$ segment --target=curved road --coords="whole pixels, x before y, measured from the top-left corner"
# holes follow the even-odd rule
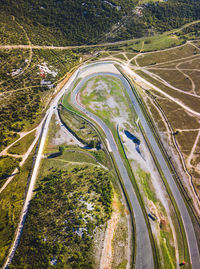
[[[147,228],[142,211],[141,209],[125,167],[119,153],[111,132],[104,122],[100,120],[97,116],[86,110],[81,105],[77,103],[76,96],[79,91],[85,82],[91,77],[100,74],[98,73],[86,77],[77,85],[72,95],[72,102],[77,108],[96,121],[103,129],[106,135],[113,153],[123,180],[133,208],[135,217],[137,238],[136,239],[137,248],[136,261],[136,268],[153,269],[154,265],[152,251]],[[123,77],[123,76],[112,73],[101,73],[105,75],[113,75],[121,79],[122,82],[126,88],[130,98],[146,133],[149,138],[152,147],[160,163],[160,165],[167,180],[176,201],[181,214],[187,237],[191,260],[193,269],[200,269],[200,260],[197,242],[191,220],[186,207],[165,161],[163,157],[152,133],[143,115],[139,105],[127,81]],[[12,247],[9,252],[9,255],[3,267],[6,268],[11,262],[19,242],[28,210],[29,205],[32,195],[42,153],[46,136],[47,135],[48,127],[53,111],[54,107],[57,106],[59,100],[66,90],[68,90],[74,82],[83,68],[79,68],[69,80],[60,92],[56,96],[52,102],[45,116],[46,120],[41,133],[41,140],[32,175],[28,191],[23,207],[21,216]]]
[[[140,269],[154,269],[154,264],[152,250],[147,227],[141,208],[136,196],[135,191],[133,187],[122,159],[120,155],[116,144],[112,134],[110,130],[107,126],[102,120],[92,113],[88,111],[78,103],[76,97],[80,90],[89,78],[102,74],[105,75],[105,73],[100,73],[96,74],[92,74],[81,80],[81,81],[76,87],[71,96],[71,101],[74,106],[91,118],[102,128],[106,136],[113,154],[120,173],[130,200],[133,210],[135,219],[136,227],[136,261],[135,268]],[[119,77],[115,74],[111,73],[106,74],[113,75]],[[122,79],[122,77],[119,78]]]
[[[191,219],[188,212],[185,204],[178,188],[169,169],[157,143],[151,130],[134,95],[130,86],[126,79],[121,75],[110,73],[95,73],[88,76],[82,79],[76,87],[71,97],[71,101],[76,107],[98,123],[104,131],[110,144],[113,153],[124,183],[132,205],[135,216],[136,226],[137,242],[136,268],[153,268],[153,261],[152,252],[149,240],[146,224],[134,191],[132,185],[122,161],[113,137],[109,129],[104,122],[95,115],[88,111],[77,102],[76,97],[78,93],[85,83],[89,79],[94,76],[101,75],[111,75],[119,78],[122,82],[126,89],[131,101],[143,127],[146,134],[151,144],[153,150],[158,160],[159,160],[160,166],[166,178],[172,193],[176,201],[179,211],[181,215],[187,239],[192,268],[196,269],[200,269],[200,258],[197,241]]]

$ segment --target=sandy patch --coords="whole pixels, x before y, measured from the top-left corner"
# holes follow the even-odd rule
[[[60,126],[59,130],[56,133],[54,137],[51,142],[54,145],[60,145],[64,144],[71,145],[77,145],[81,147],[82,147],[85,145],[80,142],[65,128],[60,121],[57,111],[55,113],[56,117],[55,118],[56,124]]]
[[[112,238],[113,240],[115,230],[117,226],[117,224],[119,220],[119,212],[117,204],[117,200],[116,196],[114,196],[113,203],[113,212],[111,218],[108,222],[105,236],[104,245],[101,258],[100,265],[100,269],[110,269],[112,264],[112,258],[113,260],[112,253]]]

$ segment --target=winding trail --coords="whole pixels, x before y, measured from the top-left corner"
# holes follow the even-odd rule
[[[173,86],[165,80],[158,75],[147,70],[143,68],[142,69],[141,68],[142,72],[146,73],[146,74],[159,82],[160,82],[166,86],[178,92],[180,92],[186,95],[188,95],[198,98],[200,98],[200,96],[199,96],[195,93],[193,93],[187,92],[178,88]],[[186,76],[185,73],[184,76]],[[178,68],[177,70],[179,71]],[[138,70],[140,70],[139,68]]]

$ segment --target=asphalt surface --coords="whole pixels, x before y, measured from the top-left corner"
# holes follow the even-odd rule
[[[166,179],[168,183],[174,198],[175,198],[179,211],[181,215],[187,239],[192,268],[196,269],[200,269],[200,255],[199,253],[197,241],[192,223],[192,222],[187,209],[180,192],[175,182],[171,173],[163,156],[158,145],[150,128],[144,116],[135,96],[132,91],[129,84],[128,83],[123,77],[122,81],[127,90],[127,91],[132,102],[135,110],[139,118],[144,129],[145,133],[149,140],[151,144],[151,146],[155,154]]]
[[[94,76],[101,75],[111,75],[119,78],[122,82],[126,89],[131,101],[143,127],[146,134],[151,144],[153,150],[159,162],[161,168],[168,183],[174,198],[175,198],[179,211],[181,215],[187,239],[191,262],[192,268],[196,269],[200,269],[200,256],[198,248],[197,241],[191,219],[179,190],[175,182],[163,156],[151,130],[134,95],[130,86],[126,79],[121,75],[114,74],[110,73],[97,73],[89,76],[83,79],[77,86],[72,96],[72,101],[76,107],[92,118],[101,126],[105,133],[110,144],[112,150],[114,154],[115,159],[122,177],[133,207],[136,222],[137,242],[136,268],[153,268],[152,253],[147,230],[145,222],[141,210],[131,183],[118,151],[114,140],[110,131],[106,125],[98,117],[91,113],[87,111],[81,106],[77,103],[76,98],[77,93],[78,93],[87,80]]]
[[[76,87],[71,96],[71,100],[72,104],[89,117],[97,122],[99,126],[103,129],[109,143],[115,159],[117,165],[123,181],[133,209],[134,213],[135,220],[136,226],[136,261],[135,268],[140,269],[154,269],[154,264],[152,250],[147,227],[140,205],[138,201],[130,179],[127,172],[122,159],[120,155],[112,134],[110,130],[107,126],[102,120],[92,113],[88,111],[78,103],[76,99],[77,95],[82,87],[86,82],[89,79],[97,75],[107,75],[103,73],[99,73],[97,74],[93,74],[86,77],[81,80],[81,81]],[[113,73],[106,73],[109,75],[113,75]],[[116,75],[115,76],[121,79],[122,78]]]
[[[153,269],[154,267],[152,251],[147,228],[146,225],[143,214],[125,167],[119,153],[111,132],[104,122],[95,115],[85,109],[77,103],[76,95],[88,79],[97,75],[112,75],[121,79],[122,82],[126,88],[132,102],[135,110],[141,122],[146,134],[157,157],[176,201],[181,214],[187,237],[192,264],[192,268],[196,269],[200,269],[200,260],[197,242],[191,220],[180,193],[166,164],[164,157],[163,157],[146,120],[143,115],[139,105],[127,81],[122,76],[111,73],[97,73],[82,79],[82,80],[77,86],[72,96],[72,101],[76,107],[98,123],[104,131],[106,135],[114,156],[132,205],[136,224],[136,241],[137,247],[136,260],[136,264],[135,268]],[[20,240],[23,228],[27,214],[34,187],[45,141],[51,117],[55,106],[57,106],[59,100],[66,90],[70,89],[75,81],[79,74],[79,69],[74,74],[60,92],[55,97],[46,113],[46,120],[41,131],[41,140],[32,175],[29,187],[16,233],[13,244],[9,252],[9,255],[3,267],[6,269],[11,262]]]

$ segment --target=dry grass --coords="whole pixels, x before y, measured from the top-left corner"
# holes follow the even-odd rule
[[[185,57],[192,56],[196,53],[198,52],[196,48],[189,44],[185,44],[187,45],[181,46],[178,48],[171,49],[169,50],[165,50],[158,52],[151,53],[147,53],[138,57],[137,61],[140,66],[146,66],[158,63],[166,62],[171,60],[180,59]]]
[[[155,70],[151,70],[151,72],[152,72],[159,76],[173,86],[180,89],[185,91],[187,92],[192,90],[192,85],[190,80],[180,72],[177,70],[161,70],[157,69]]]
[[[189,77],[190,75],[190,77],[193,81],[195,85],[195,91],[197,95],[200,95],[200,72],[196,71],[185,71],[184,69],[184,73],[186,73]]]
[[[137,55],[136,53],[126,53],[126,55],[129,60],[133,58],[133,57]]]
[[[166,128],[165,124],[164,124],[162,119],[157,109],[156,108],[148,98],[145,98],[145,103],[147,106],[149,110],[151,115],[154,120],[159,131],[164,132],[168,131],[166,129]]]
[[[165,68],[169,69],[171,68],[175,69],[178,64],[180,64],[180,65],[182,69],[182,64],[185,63],[192,61],[193,61],[199,58],[199,55],[198,54],[196,55],[189,56],[183,59],[183,58],[171,60],[166,62],[155,64],[157,65],[152,65],[147,67],[148,69],[155,68]]]
[[[184,92],[179,92],[170,88],[166,86],[162,83],[154,79],[148,75],[141,71],[137,71],[138,74],[142,77],[143,77],[148,81],[159,88],[164,92],[176,99],[182,102],[182,103],[190,108],[195,111],[200,113],[200,99],[198,99],[194,96],[189,95],[182,93]],[[170,109],[171,108],[167,109],[170,110]]]
[[[166,114],[171,124],[174,129],[195,129],[199,127],[200,125],[199,121],[197,118],[190,115],[183,109],[175,103],[166,99],[159,99],[157,100],[161,106],[163,110]]]
[[[188,61],[188,60],[179,65],[179,68],[183,69],[187,68],[185,69],[200,69],[200,58],[198,57],[199,58],[192,59]]]
[[[192,131],[188,132],[188,131],[186,132],[182,131],[184,132],[179,132],[177,136],[176,134],[176,139],[183,154],[187,157],[190,153],[191,151],[196,138],[198,131]]]
[[[127,60],[124,56],[123,54],[118,54],[113,57],[116,58],[120,60],[127,61]]]

